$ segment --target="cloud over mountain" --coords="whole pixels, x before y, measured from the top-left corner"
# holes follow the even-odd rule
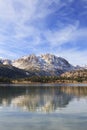
[[[87,45],[87,1],[85,0],[76,0],[78,1],[72,0],[43,0],[44,1],[36,0],[4,0],[0,0],[0,56],[3,57],[12,58],[16,58],[20,56],[32,53],[40,54],[43,53],[54,53],[69,59],[70,62],[76,64],[82,64],[80,60],[79,59],[80,57],[83,61],[83,64],[87,64],[86,59],[87,51],[86,53]],[[74,55],[74,53],[76,56],[76,61]],[[71,53],[71,58],[70,56]]]

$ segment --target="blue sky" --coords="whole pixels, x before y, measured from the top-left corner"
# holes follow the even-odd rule
[[[34,54],[39,55],[45,53],[52,53],[58,56],[60,56],[66,58],[72,64],[77,65],[75,64],[83,65],[87,64],[87,0],[0,0],[0,57],[14,59],[18,58],[24,55]]]

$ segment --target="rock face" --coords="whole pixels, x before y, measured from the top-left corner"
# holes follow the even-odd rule
[[[11,64],[14,66],[18,68],[23,69],[27,71],[39,72],[40,75],[59,75],[63,73],[64,72],[69,71],[75,69],[70,63],[69,65],[69,62],[63,58],[55,56],[55,55],[50,54],[46,54],[44,55],[39,56],[33,55],[25,56],[19,59],[12,62]]]

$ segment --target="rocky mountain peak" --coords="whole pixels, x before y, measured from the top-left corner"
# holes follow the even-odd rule
[[[69,65],[68,61],[63,58],[55,56],[56,55],[50,54],[46,54],[38,56],[37,56],[33,54],[32,55],[26,56],[23,57],[19,59],[14,61],[13,63],[12,61],[12,65],[18,68],[28,70],[36,71],[36,70],[40,72],[44,71],[49,73],[52,72],[52,74],[60,74],[57,72],[63,71],[61,72],[66,71],[68,71],[74,69],[74,68],[70,63]]]
[[[0,60],[0,63],[4,65],[11,65],[19,69],[23,69],[27,71],[32,71],[37,73],[38,71],[40,74],[41,75],[59,75],[64,72],[73,70],[76,68],[70,64],[67,60],[61,57],[56,56],[52,54],[47,53],[49,54],[45,54],[38,56],[34,55],[36,54],[27,55],[29,56],[24,56],[16,60],[12,61],[7,59],[3,60]]]
[[[41,58],[47,62],[48,63],[53,63],[55,61],[56,57],[55,55],[49,54],[44,54],[46,55],[41,55]]]

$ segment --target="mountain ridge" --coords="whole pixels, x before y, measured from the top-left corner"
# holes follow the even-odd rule
[[[61,71],[62,67],[64,69],[68,69],[66,68],[70,69],[74,68],[73,67],[68,61],[61,57],[58,57],[54,55],[50,54],[46,54],[38,56],[37,56],[33,54],[34,55],[25,56],[16,60],[12,62],[12,65],[22,69],[27,69],[31,67],[29,66],[37,68],[37,66],[40,70],[40,68],[44,70],[45,68],[45,70],[60,69]]]
[[[18,69],[22,69],[20,70],[26,71],[26,75],[29,74],[27,75],[43,76],[58,76],[65,72],[71,71],[77,69],[76,67],[72,65],[65,59],[61,57],[59,57],[55,55],[47,53],[48,54],[44,54],[37,56],[35,54],[27,55],[29,56],[24,56],[16,60],[2,59],[0,59],[0,64],[5,65],[16,67]]]

